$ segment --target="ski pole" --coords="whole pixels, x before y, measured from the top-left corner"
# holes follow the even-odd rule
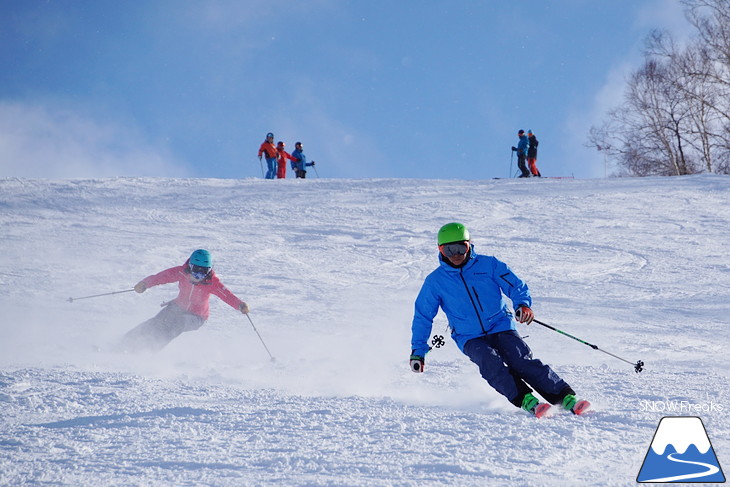
[[[74,297],[69,297],[67,301],[71,303],[76,300],[86,299],[99,297],[112,295],[130,292],[135,290],[134,289],[134,288],[130,289],[100,294],[95,295],[80,297],[72,298]]]
[[[276,361],[275,360],[275,359],[264,342],[261,336],[248,313],[247,312],[246,316],[248,319],[255,332],[259,338],[262,344],[266,350],[269,355],[272,362]]]
[[[511,177],[512,177],[512,171],[514,155],[514,151],[511,151],[511,158],[510,167],[510,171],[508,176]]]
[[[319,175],[315,165],[313,163],[312,168],[314,169],[315,173],[317,176],[318,179],[319,177]]]
[[[644,362],[640,360],[635,363],[632,362],[600,348],[596,345],[590,343],[572,335],[540,321],[536,319],[532,321],[559,333],[563,335],[573,339],[590,347],[596,350],[600,351],[609,355],[615,358],[634,366],[634,370],[638,373],[642,371],[644,366]]]
[[[261,170],[262,178],[264,178],[264,171],[262,159],[259,157],[260,166]]]

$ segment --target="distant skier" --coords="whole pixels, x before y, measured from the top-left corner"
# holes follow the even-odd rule
[[[528,143],[528,137],[524,134],[524,130],[520,129],[518,132],[519,143],[518,141],[518,147],[512,146],[512,151],[516,151],[518,158],[518,166],[521,172],[520,178],[530,177],[530,173],[527,168],[525,162],[526,157],[527,153]]]
[[[237,297],[222,284],[212,268],[211,254],[206,250],[198,249],[192,253],[188,260],[181,266],[173,267],[145,278],[134,286],[136,293],[142,293],[152,286],[177,282],[179,286],[179,294],[174,300],[167,302],[158,314],[126,333],[118,346],[118,350],[127,352],[150,351],[158,351],[183,332],[198,330],[209,317],[209,298],[212,293],[245,315],[250,311],[248,305]]]
[[[294,161],[294,157],[285,150],[285,144],[282,140],[277,143],[277,162],[278,166],[277,173],[277,179],[282,179],[286,178],[286,160]]]
[[[276,175],[276,170],[278,153],[275,145],[274,144],[274,133],[268,133],[264,142],[262,143],[258,152],[259,161],[264,156],[267,163],[267,171],[264,179],[274,179]]]
[[[315,166],[315,160],[308,164],[306,157],[303,152],[303,147],[301,142],[296,142],[295,146],[295,150],[292,154],[293,159],[291,163],[292,168],[295,172],[297,178],[306,178],[306,167]]]
[[[539,401],[532,393],[533,389],[551,404],[560,404],[564,408],[579,415],[590,404],[586,401],[577,401],[574,390],[547,365],[534,358],[530,349],[516,331],[516,324],[503,296],[508,296],[514,305],[515,315],[518,321],[529,325],[534,318],[529,290],[526,284],[512,272],[507,265],[494,257],[476,254],[467,229],[463,224],[453,222],[445,225],[438,231],[439,267],[427,276],[417,297],[412,325],[412,347],[410,365],[413,372],[420,373],[424,371],[425,357],[430,349],[428,342],[432,329],[433,320],[440,307],[448,318],[452,338],[460,349],[478,366],[482,377],[513,404],[539,417],[549,409],[550,405]]]
[[[541,174],[537,168],[536,164],[538,147],[539,142],[534,134],[530,128],[527,133],[528,142],[527,157],[527,161],[531,174],[536,177],[541,177]]]

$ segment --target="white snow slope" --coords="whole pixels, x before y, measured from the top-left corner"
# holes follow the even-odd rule
[[[730,178],[704,175],[691,177],[596,180],[202,180],[196,179],[0,180],[0,309],[0,486],[88,486],[405,485],[623,486],[633,485],[660,419],[666,415],[701,416],[721,465],[730,466],[728,370],[730,298]],[[551,364],[595,409],[581,418],[559,411],[540,421],[513,407],[480,378],[477,368],[451,343],[428,354],[425,374],[413,374],[408,367],[413,302],[425,276],[437,266],[436,231],[448,221],[461,221],[470,228],[477,252],[498,256],[530,285],[537,318],[632,362],[644,360],[647,370],[637,375],[631,365],[541,326],[519,327],[536,356]],[[104,352],[122,333],[158,312],[160,303],[177,295],[177,285],[157,286],[143,294],[129,293],[68,302],[68,298],[129,289],[141,278],[183,262],[194,249],[209,248],[222,281],[251,306],[251,318],[277,361],[272,363],[247,318],[212,296],[210,320],[200,330],[183,334],[158,354],[135,356]],[[439,313],[433,332],[446,335],[446,318]]]

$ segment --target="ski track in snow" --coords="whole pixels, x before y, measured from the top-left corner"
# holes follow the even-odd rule
[[[517,181],[353,180],[229,180],[120,178],[93,180],[0,179],[3,264],[0,268],[0,401],[0,485],[238,486],[243,485],[633,485],[660,418],[670,414],[701,415],[721,465],[726,464],[730,441],[727,359],[730,307],[730,177],[696,176],[679,178]],[[477,251],[504,259],[531,287],[537,318],[630,360],[644,360],[646,371],[636,375],[630,366],[538,325],[520,329],[537,356],[552,365],[596,409],[580,419],[558,410],[539,422],[510,405],[480,378],[476,369],[451,343],[427,355],[425,375],[411,374],[407,365],[413,302],[424,277],[436,266],[435,232],[445,222],[457,220],[469,226]],[[131,288],[142,277],[179,263],[198,247],[210,249],[221,281],[252,306],[251,317],[277,360],[272,364],[246,319],[213,297],[210,320],[199,331],[182,335],[157,355],[125,356],[103,351],[122,333],[159,311],[159,303],[177,295],[175,285],[155,287],[142,295],[133,293],[68,303],[67,298]],[[645,405],[665,402],[720,406],[721,411],[650,411]],[[433,332],[447,335],[445,316],[438,314]]]

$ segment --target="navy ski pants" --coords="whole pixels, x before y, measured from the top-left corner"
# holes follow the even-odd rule
[[[531,350],[516,331],[510,330],[480,337],[470,340],[464,345],[464,352],[479,368],[482,377],[496,390],[503,395],[513,404],[520,408],[525,394],[535,391],[551,404],[558,404],[566,394],[575,394],[572,388],[549,367],[538,359],[533,358]]]

